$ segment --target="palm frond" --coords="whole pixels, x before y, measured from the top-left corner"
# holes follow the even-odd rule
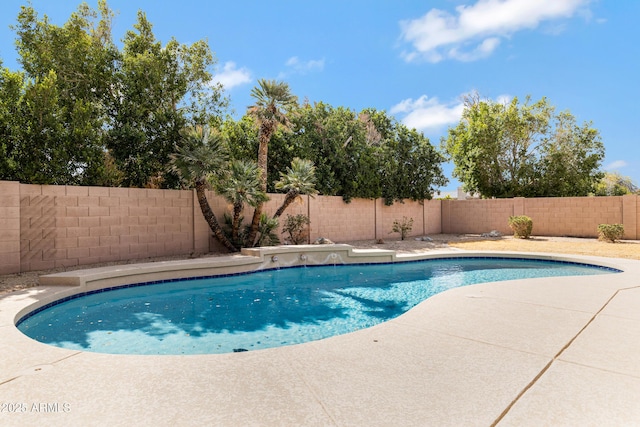
[[[275,184],[275,188],[281,190],[288,192],[293,191],[299,194],[315,194],[318,192],[315,188],[315,166],[312,161],[295,157],[290,166],[285,173],[281,173],[281,178]]]
[[[212,134],[207,127],[199,127],[186,129],[181,140],[182,145],[176,148],[175,152],[170,155],[169,169],[177,174],[184,183],[188,186],[192,186],[197,182],[205,181],[209,177],[219,175],[224,169],[224,165],[227,161],[227,155],[222,138],[219,134]]]
[[[229,168],[224,178],[219,183],[217,187],[218,192],[225,197],[227,201],[233,204],[238,203],[242,205],[247,204],[254,207],[260,203],[266,202],[268,198],[267,194],[260,190],[260,180],[261,170],[256,163],[252,161],[234,160],[229,164]]]
[[[272,126],[286,123],[286,111],[297,104],[297,97],[291,93],[288,83],[271,80],[260,79],[257,86],[252,89],[251,95],[256,100],[255,104],[249,107],[249,114],[257,118],[262,122],[267,123]]]
[[[260,234],[256,246],[269,246],[278,245],[280,242],[278,235],[273,231],[277,229],[279,222],[277,218],[269,218],[266,214],[262,213],[260,217],[259,230],[258,230]]]

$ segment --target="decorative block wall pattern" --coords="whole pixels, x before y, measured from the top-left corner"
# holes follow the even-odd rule
[[[194,249],[193,200],[192,191],[170,191],[146,189],[57,186],[20,185],[20,244],[21,272],[70,266],[191,253]]]

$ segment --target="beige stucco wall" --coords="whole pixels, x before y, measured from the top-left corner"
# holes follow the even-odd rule
[[[0,181],[0,274],[4,274],[113,261],[217,251],[222,249],[214,239],[203,217],[193,190],[170,190],[28,185],[15,182]],[[356,199],[346,204],[341,197],[323,196],[303,196],[286,210],[277,233],[283,242],[288,237],[280,232],[287,215],[306,214],[310,219],[310,242],[322,236],[338,243],[357,240],[398,239],[400,234],[390,232],[394,221],[406,217],[414,220],[410,237],[442,233],[480,233],[497,230],[505,234],[511,234],[507,221],[510,215],[529,215],[534,221],[534,235],[596,237],[599,223],[622,223],[625,227],[625,239],[639,239],[640,197],[635,195],[618,197],[594,197],[475,200],[426,200],[422,202],[407,201],[387,206],[381,200]],[[231,207],[226,200],[209,192],[208,200],[221,223]],[[283,194],[271,194],[264,211],[271,217],[284,199]],[[245,222],[250,222],[253,209],[244,211]]]

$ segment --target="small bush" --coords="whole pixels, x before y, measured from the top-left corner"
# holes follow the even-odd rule
[[[514,237],[526,239],[531,236],[533,226],[533,222],[531,218],[527,216],[521,215],[523,216],[510,216],[508,221],[509,227],[514,231]]]
[[[294,216],[288,215],[284,223],[282,233],[289,233],[291,243],[295,245],[303,244],[308,242],[309,233],[308,226],[310,222],[309,218],[306,215],[300,214]]]
[[[618,240],[622,238],[624,234],[624,224],[598,224],[598,232],[599,240],[602,240],[614,243]]]
[[[404,216],[401,222],[400,220],[394,220],[392,231],[388,234],[395,233],[400,233],[401,240],[405,240],[405,239],[412,229],[413,222],[413,218],[408,219]]]

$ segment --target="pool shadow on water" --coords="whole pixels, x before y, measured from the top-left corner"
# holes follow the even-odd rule
[[[155,295],[135,299],[122,306],[108,301],[89,306],[76,304],[76,300],[54,307],[47,320],[33,329],[29,326],[24,332],[41,342],[54,344],[67,342],[88,350],[91,346],[91,334],[100,331],[105,332],[140,331],[160,341],[174,334],[186,334],[194,337],[223,332],[254,332],[273,327],[287,330],[293,324],[315,324],[335,318],[345,318],[348,314],[345,308],[334,304],[332,299],[312,288],[300,287],[271,289],[262,287],[258,289],[246,289],[193,294],[174,299],[169,303]]]
[[[166,283],[121,289],[85,296],[56,305],[25,320],[19,327],[26,335],[39,341],[69,348],[91,349],[94,341],[108,342],[116,334],[126,340],[136,339],[162,341],[185,335],[197,338],[205,335],[247,333],[278,330],[306,331],[317,325],[331,324],[336,319],[366,327],[399,316],[407,310],[435,293],[466,284],[462,278],[467,271],[480,271],[486,276],[475,276],[471,283],[529,277],[540,265],[527,261],[518,261],[519,269],[508,268],[516,262],[512,260],[496,260],[490,263],[485,260],[469,260],[464,263],[449,261],[368,266],[323,267],[260,272],[241,276]],[[338,325],[328,334],[343,333],[347,330]]]
[[[227,278],[219,278],[193,286],[194,282],[154,285],[117,290],[76,299],[53,307],[34,329],[22,331],[39,341],[54,344],[65,342],[90,350],[93,334],[128,333],[141,333],[160,341],[178,334],[191,336],[195,338],[210,334],[255,332],[275,328],[286,330],[295,325],[316,325],[334,319],[348,318],[356,310],[372,325],[398,316],[408,309],[407,301],[384,293],[395,286],[388,279],[397,266],[388,265],[345,268],[325,267],[302,269],[288,269]],[[403,266],[402,280],[413,281],[436,275],[431,269],[415,264]]]
[[[362,306],[362,311],[368,315],[379,319],[386,320],[397,317],[408,310],[405,304],[399,304],[398,301],[392,300],[377,300],[356,295],[344,290],[336,290],[335,292],[344,297],[350,298]]]

